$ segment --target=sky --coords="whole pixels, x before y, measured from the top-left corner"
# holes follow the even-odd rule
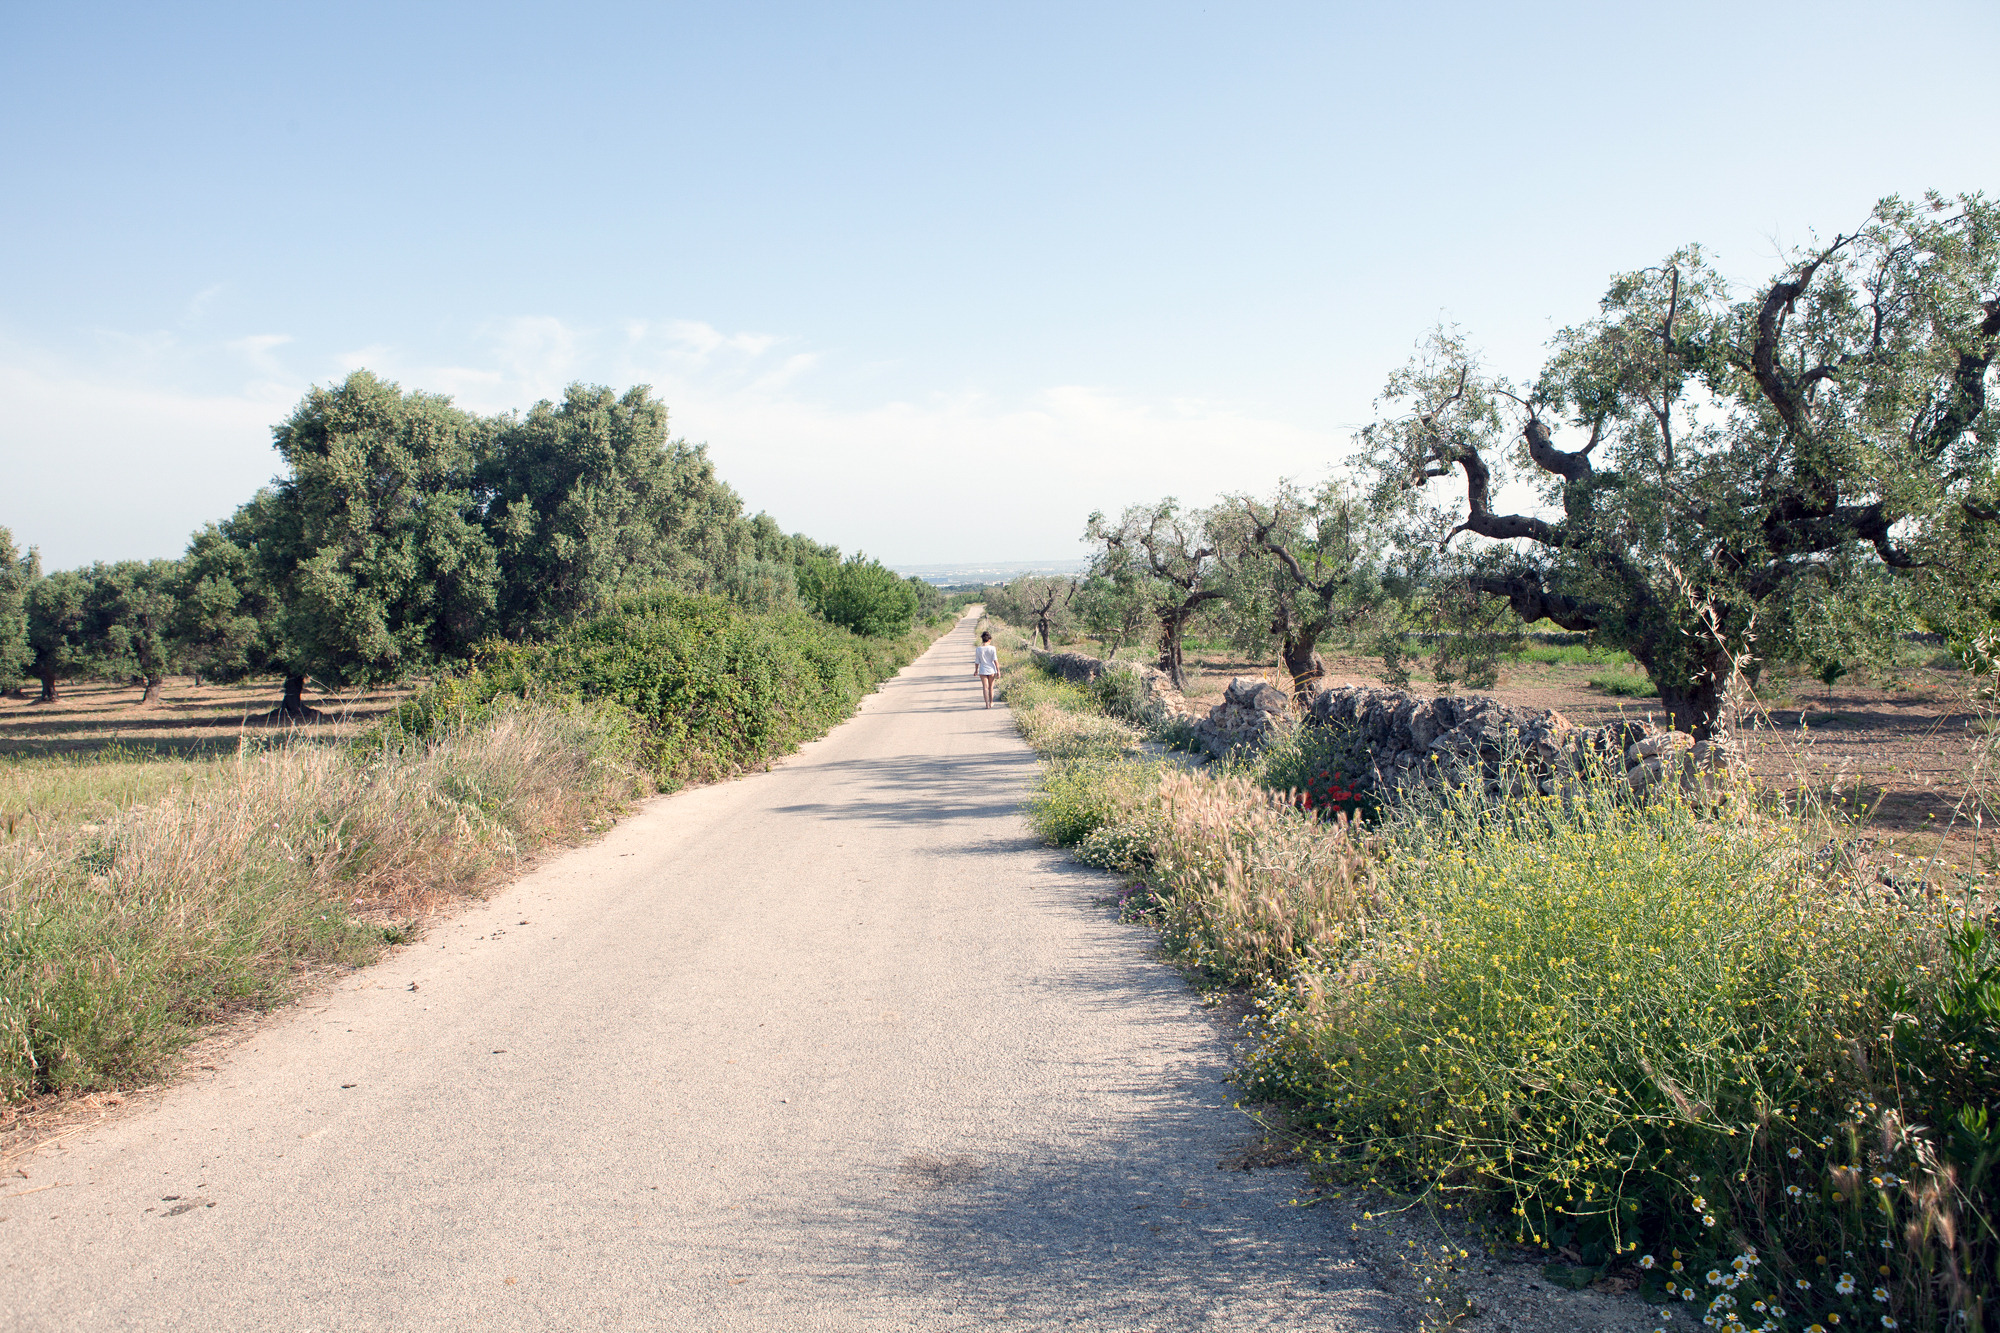
[[[1589,317],[1608,277],[1698,240],[1745,289],[1771,278],[1787,248],[1855,226],[1884,194],[2000,189],[1991,58],[2000,48],[2000,4],[1969,3],[1397,4],[556,4],[40,5],[0,0],[0,522],[51,567],[179,554],[194,527],[224,517],[277,471],[269,433],[308,390],[363,367],[485,413],[524,408],[576,381],[657,389],[680,436],[707,444],[723,478],[786,527],[898,565],[1075,558],[1088,513],[1173,494],[1189,504],[1344,469],[1382,381],[1439,320],[1460,325],[1499,370],[1531,377],[1554,330]]]

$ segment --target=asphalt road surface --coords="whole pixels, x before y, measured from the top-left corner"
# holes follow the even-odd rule
[[[558,857],[387,959],[318,994],[155,1103],[11,1165],[0,1187],[0,1326],[10,1329],[1375,1330],[1394,1320],[1326,1216],[1294,1205],[1296,1173],[1218,1168],[1254,1131],[1232,1102],[1225,1040],[1184,985],[1102,901],[1112,882],[1036,844],[1019,811],[1036,767],[1002,708],[981,708],[966,620],[833,733],[767,773],[653,801],[593,845]]]

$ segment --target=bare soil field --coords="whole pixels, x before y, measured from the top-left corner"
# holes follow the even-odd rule
[[[0,757],[56,756],[95,757],[107,751],[129,753],[131,757],[202,758],[233,752],[244,735],[283,732],[293,725],[267,720],[282,695],[281,683],[275,679],[227,685],[196,684],[189,678],[169,679],[157,704],[140,704],[141,689],[122,683],[81,682],[66,685],[53,703],[0,696]],[[345,739],[365,728],[410,695],[407,686],[344,695],[308,698],[329,720],[304,729],[312,734]]]

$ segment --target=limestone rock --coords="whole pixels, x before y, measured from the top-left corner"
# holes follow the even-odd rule
[[[1258,751],[1291,724],[1290,701],[1284,692],[1264,681],[1248,677],[1235,677],[1226,688],[1223,701],[1195,724],[1194,740],[1201,749],[1217,758]]]

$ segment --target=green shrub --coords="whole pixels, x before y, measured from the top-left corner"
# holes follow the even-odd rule
[[[924,599],[912,582],[859,553],[843,561],[817,559],[806,562],[796,573],[798,596],[828,623],[870,638],[895,637],[908,633]]]
[[[1094,705],[1107,715],[1138,726],[1146,726],[1149,722],[1148,697],[1142,680],[1135,672],[1113,669],[1101,673],[1086,689]]]
[[[1587,679],[1590,686],[1616,696],[1628,698],[1649,698],[1658,697],[1657,685],[1647,676],[1635,669],[1619,672],[1594,674]]]
[[[1146,766],[1097,758],[1046,762],[1038,789],[1029,801],[1029,823],[1044,840],[1056,846],[1073,847],[1121,815],[1147,771]]]
[[[629,599],[613,611],[570,628],[546,643],[488,646],[472,673],[442,680],[399,710],[398,724],[420,734],[432,713],[461,714],[502,696],[569,696],[619,704],[638,717],[643,732],[641,757],[663,789],[723,777],[789,751],[847,717],[866,693],[912,658],[930,640],[928,630],[911,630],[896,638],[865,638],[800,611],[757,615],[723,598],[662,591]]]
[[[1072,854],[1080,863],[1124,874],[1137,874],[1149,869],[1155,862],[1155,848],[1161,836],[1157,821],[1146,818],[1119,815],[1098,826],[1074,845]]]
[[[1296,727],[1267,747],[1255,771],[1259,785],[1276,793],[1294,793],[1304,809],[1320,813],[1373,815],[1378,803],[1372,789],[1372,753],[1364,737],[1351,727],[1309,725]]]
[[[1661,1260],[1646,1278],[1656,1293],[1673,1278],[1667,1256],[1701,1273],[1755,1246],[1788,1283],[1812,1258],[1902,1235],[1878,1210],[1854,1214],[1854,1187],[1837,1188],[1843,1169],[1915,1178],[1912,1149],[1896,1165],[1879,1147],[1878,1037],[1892,1015],[1883,987],[1899,976],[1927,989],[1944,911],[1864,891],[1827,892],[1812,879],[1792,824],[1710,820],[1668,794],[1643,803],[1614,800],[1606,789],[1570,800],[1444,798],[1427,811],[1401,810],[1391,822],[1383,912],[1352,956],[1275,982],[1262,998],[1264,1042],[1243,1074],[1251,1093],[1289,1105],[1296,1120],[1324,1138],[1321,1158],[1336,1173],[1401,1192],[1500,1205],[1524,1242],[1570,1248],[1592,1267],[1643,1249]],[[1902,1312],[1924,1309],[1933,1298],[1905,1266],[1884,1289]],[[1831,1292],[1813,1315],[1838,1309]]]

